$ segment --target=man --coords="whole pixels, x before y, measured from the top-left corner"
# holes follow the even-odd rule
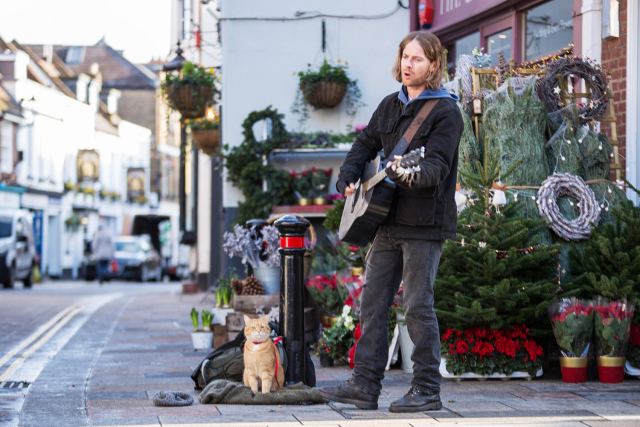
[[[402,85],[401,90],[388,96],[381,102],[368,125],[359,135],[347,156],[338,176],[337,189],[347,197],[355,192],[355,185],[366,162],[372,160],[381,149],[388,157],[421,108],[430,98],[439,100],[427,118],[418,129],[406,152],[425,146],[425,157],[418,172],[407,174],[390,161],[387,165],[387,175],[397,186],[390,212],[376,234],[367,257],[366,279],[361,299],[361,316],[362,334],[355,351],[355,367],[352,378],[338,386],[321,388],[320,392],[324,397],[337,402],[353,404],[362,409],[376,409],[388,356],[388,341],[389,309],[402,281],[404,292],[404,308],[409,334],[416,347],[411,357],[414,363],[414,376],[410,390],[405,396],[390,405],[390,412],[415,412],[440,409],[440,343],[438,325],[433,306],[434,299],[433,286],[443,246],[444,240],[455,238],[457,213],[454,197],[457,177],[458,147],[463,128],[463,120],[456,102],[458,98],[445,91],[441,84],[443,77],[443,49],[437,37],[429,32],[412,32],[402,40],[392,73]]]
[[[95,234],[92,243],[92,253],[97,262],[97,271],[100,285],[104,282],[104,278],[108,269],[109,263],[113,257],[114,253],[113,243],[109,233],[102,224],[100,225],[98,230]]]

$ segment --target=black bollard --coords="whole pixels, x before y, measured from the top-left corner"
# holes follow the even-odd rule
[[[288,215],[276,220],[275,225],[280,233],[281,239],[281,246],[280,250],[281,256],[280,308],[279,335],[284,337],[288,364],[285,376],[287,385],[305,381],[305,374],[306,368],[305,364],[304,327],[303,258],[305,253],[304,242],[304,233],[310,225],[309,221],[299,215]]]

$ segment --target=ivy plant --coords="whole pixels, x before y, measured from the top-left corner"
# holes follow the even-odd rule
[[[346,89],[345,101],[347,108],[347,114],[354,117],[359,107],[366,106],[361,101],[361,92],[357,84],[357,80],[352,80],[347,74],[348,63],[341,64],[339,59],[337,65],[332,65],[325,59],[323,63],[318,70],[313,70],[310,63],[308,70],[298,72],[299,80],[298,88],[294,103],[291,108],[291,112],[300,116],[299,121],[300,126],[304,125],[309,118],[309,96],[317,89],[319,82],[336,82],[344,85]]]
[[[241,190],[245,198],[245,202],[240,202],[238,208],[238,214],[235,220],[235,224],[244,224],[247,220],[259,218],[267,218],[270,214],[272,207],[291,197],[291,181],[287,171],[277,169],[263,161],[272,150],[282,147],[284,142],[288,140],[288,134],[282,121],[284,115],[269,106],[264,110],[251,112],[242,124],[244,140],[241,145],[231,148],[225,143],[223,151],[218,153],[228,171],[228,180]],[[252,127],[255,123],[270,118],[272,126],[272,135],[270,139],[260,142],[255,139]],[[263,191],[263,180],[268,183],[267,191]]]

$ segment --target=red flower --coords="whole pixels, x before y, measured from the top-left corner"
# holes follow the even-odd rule
[[[346,305],[353,308],[354,306],[354,302],[350,294],[349,296],[345,302],[343,303]]]
[[[348,245],[349,250],[353,252],[357,252],[359,249],[358,247],[354,245],[350,245],[349,247]]]
[[[361,336],[361,325],[359,324],[358,323],[354,331],[354,335],[356,343],[357,343]]]
[[[635,325],[631,325],[630,336],[630,341],[631,345],[640,345],[640,329],[639,327]]]
[[[466,342],[463,341],[465,340],[458,340],[456,344],[456,352],[459,354],[464,354],[467,352],[468,348],[468,346]]]

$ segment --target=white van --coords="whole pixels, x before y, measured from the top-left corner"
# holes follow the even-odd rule
[[[0,209],[0,281],[4,288],[13,288],[15,280],[22,280],[25,287],[31,287],[33,280],[33,268],[35,264],[35,258],[36,254],[32,218],[30,212],[25,210],[18,210]]]

